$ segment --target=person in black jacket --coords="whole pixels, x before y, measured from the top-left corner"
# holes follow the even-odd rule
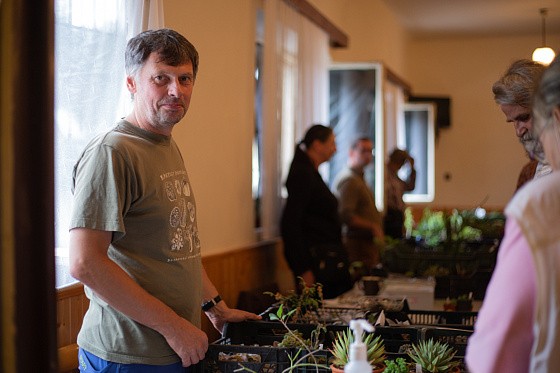
[[[329,160],[336,151],[335,137],[331,128],[316,124],[309,128],[303,140],[297,144],[286,183],[288,196],[281,220],[281,231],[284,244],[284,253],[289,266],[296,277],[302,277],[308,287],[318,282],[322,284],[324,298],[332,298],[338,296],[351,287],[347,256],[342,243],[341,224],[338,213],[338,201],[323,180],[318,170],[320,164]]]

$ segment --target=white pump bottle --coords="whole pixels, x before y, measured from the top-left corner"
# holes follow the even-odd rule
[[[374,328],[370,323],[363,319],[350,320],[350,327],[353,331],[354,335],[354,342],[350,345],[349,361],[344,368],[344,373],[372,373],[372,368],[367,359],[367,347],[363,342],[363,331],[373,332]]]

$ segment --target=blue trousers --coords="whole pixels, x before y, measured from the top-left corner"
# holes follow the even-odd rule
[[[183,368],[181,362],[162,366],[139,364],[124,364],[116,363],[104,360],[91,353],[80,348],[78,356],[79,362],[79,371],[83,373],[191,373],[195,371],[193,367]]]

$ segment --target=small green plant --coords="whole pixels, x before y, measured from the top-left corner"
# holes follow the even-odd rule
[[[412,235],[416,237],[419,236],[423,238],[424,242],[427,247],[435,247],[447,239],[446,230],[446,219],[443,211],[432,211],[428,208],[423,210],[423,215],[420,221],[412,232]]]
[[[281,342],[276,346],[287,348],[304,348],[312,343],[310,340],[304,338],[303,334],[297,330],[291,330],[285,334]]]
[[[353,331],[348,327],[345,331],[338,332],[333,344],[331,351],[333,355],[333,365],[339,368],[343,368],[348,363],[350,346],[354,341]],[[377,366],[384,362],[385,358],[385,349],[383,341],[380,336],[374,336],[374,334],[370,333],[363,338],[363,342],[367,348],[367,358],[369,363],[373,366]]]
[[[395,360],[385,360],[386,369],[382,372],[387,373],[409,373],[409,366],[405,359],[403,358],[398,358]]]
[[[438,211],[433,211],[428,208],[424,209],[422,217],[417,224],[409,207],[405,212],[405,220],[404,224],[407,231],[407,237],[422,238],[426,247],[437,249],[443,249],[443,246],[456,246],[462,242],[467,241],[479,241],[483,238],[501,238],[503,234],[505,219],[502,213],[493,212],[487,213],[482,209],[478,208],[476,209],[459,211],[455,209],[450,212]]]
[[[276,313],[269,314],[270,320],[275,320],[280,322],[285,328],[287,332],[282,341],[278,346],[281,347],[293,347],[297,349],[294,355],[287,354],[290,361],[290,366],[281,373],[290,372],[297,368],[307,367],[314,368],[318,372],[319,369],[328,369],[326,362],[322,362],[314,355],[321,350],[320,338],[321,333],[325,331],[325,327],[319,323],[314,331],[312,331],[310,339],[304,339],[303,335],[298,330],[291,330],[287,323],[293,313],[297,312],[296,308],[284,314],[284,307],[281,303]],[[300,354],[305,351],[303,355]]]
[[[273,296],[276,300],[278,305],[283,307],[288,317],[288,321],[295,322],[316,322],[316,311],[322,306],[323,300],[322,286],[320,283],[316,283],[309,287],[306,286],[302,277],[298,277],[301,289],[301,293],[299,293],[292,291],[286,295],[279,293],[266,292],[264,293]]]
[[[459,365],[460,361],[453,361],[456,351],[447,344],[435,341],[431,337],[429,340],[420,342],[412,345],[412,350],[408,354],[414,362],[420,365],[425,372],[436,373],[445,373],[450,371],[455,367]]]

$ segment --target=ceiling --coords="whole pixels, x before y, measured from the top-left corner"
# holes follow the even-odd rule
[[[412,31],[415,36],[424,37],[447,35],[469,35],[473,36],[496,35],[541,35],[541,18],[539,8],[548,8],[548,14],[546,18],[546,27],[547,35],[552,32],[560,34],[560,0],[382,0],[393,11],[401,23],[407,30]]]

